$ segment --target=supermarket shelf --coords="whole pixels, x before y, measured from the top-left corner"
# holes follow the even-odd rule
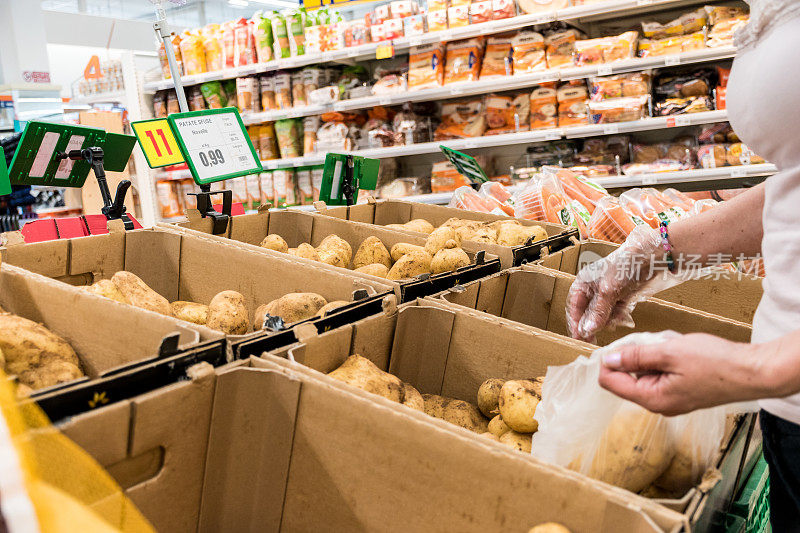
[[[261,123],[290,118],[296,118],[308,116],[319,115],[332,110],[332,106],[328,105],[308,105],[304,106],[295,107],[283,110],[273,110],[256,113],[242,113],[242,119],[245,125],[257,124]]]
[[[563,128],[564,136],[569,139],[590,137],[601,135],[606,135],[672,128],[707,124],[711,123],[726,122],[729,118],[726,110],[713,111],[661,117],[650,117],[634,121],[614,123],[573,126]]]
[[[125,90],[121,91],[117,91],[108,93],[93,94],[91,95],[74,97],[70,99],[69,104],[78,105],[87,105],[99,103],[120,103],[125,101],[126,95]]]
[[[567,21],[588,18],[613,18],[660,9],[696,4],[697,0],[614,0],[585,6],[574,6],[560,10],[521,15],[506,19],[492,21],[415,36],[392,40],[396,53],[423,44],[441,42],[492,34],[555,21]],[[275,70],[301,67],[319,63],[338,62],[349,62],[375,58],[377,46],[388,43],[384,41],[379,43],[370,43],[341,50],[306,55],[189,76],[182,76],[183,85],[187,86],[216,80],[227,79]],[[151,92],[171,88],[172,80],[160,80],[143,84],[145,91]]]
[[[770,176],[778,170],[772,163],[760,164],[747,165],[709,169],[700,169],[683,171],[641,174],[630,176],[618,176],[599,178],[595,178],[595,181],[604,187],[611,189],[618,188],[696,183]]]

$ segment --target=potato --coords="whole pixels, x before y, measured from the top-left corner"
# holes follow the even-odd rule
[[[667,469],[655,481],[656,488],[660,489],[672,496],[679,497],[686,493],[689,489],[699,483],[704,473],[705,467],[704,463],[706,459],[703,455],[703,447],[692,443],[698,432],[693,427],[688,426],[676,441],[675,446],[676,452]]]
[[[478,389],[477,398],[477,404],[482,413],[487,417],[492,417],[498,413],[498,406],[500,389],[507,380],[496,378],[491,378],[484,381]]]
[[[675,454],[675,449],[669,439],[667,424],[665,419],[659,415],[637,408],[620,412],[612,419],[601,440],[588,472],[589,476],[637,493],[646,488],[665,472]]]
[[[532,446],[532,433],[521,433],[511,430],[498,437],[500,442],[518,450],[518,451],[530,454]]]
[[[455,230],[461,227],[467,227],[475,229],[483,225],[483,222],[477,221],[476,220],[462,219],[453,217],[449,219],[438,227],[449,227]]]
[[[291,255],[316,261],[320,261],[320,259],[317,250],[313,248],[310,244],[306,243],[302,243],[296,248],[288,249],[288,253]]]
[[[77,365],[67,361],[61,360],[55,360],[38,368],[25,371],[18,375],[18,381],[34,390],[53,386],[62,383],[66,383],[81,378],[84,374]]]
[[[417,389],[407,383],[403,383],[403,404],[416,410],[424,412],[424,401],[422,396]]]
[[[10,313],[0,314],[0,349],[5,360],[5,373],[21,375],[32,371],[38,372],[45,367],[63,362],[69,363],[69,367],[62,365],[52,367],[47,373],[60,375],[65,368],[71,373],[76,369],[80,370],[80,363],[77,355],[68,342],[42,325]],[[30,386],[34,382],[44,381],[44,378],[39,378],[27,373],[25,384]],[[78,377],[84,375],[80,373]]]
[[[204,325],[208,322],[209,310],[209,306],[189,301],[175,301],[170,304],[173,314],[176,318],[200,325]]]
[[[499,442],[499,440],[498,436],[490,432],[486,432],[481,434],[480,435],[480,436],[489,440],[493,440]]]
[[[524,226],[516,224],[503,224],[499,226],[497,233],[497,244],[504,246],[519,246],[524,244],[530,237],[534,237],[534,242],[546,239],[547,235],[546,231],[541,226]]]
[[[572,533],[569,529],[562,525],[554,522],[548,522],[536,526],[530,529],[527,533]]]
[[[488,431],[494,434],[499,437],[505,433],[511,430],[503,421],[501,416],[499,414],[490,420],[488,427]]]
[[[399,378],[380,369],[368,359],[357,354],[348,357],[343,364],[328,374],[328,376],[370,393],[376,394],[397,403],[402,403],[405,397],[405,385]]]
[[[454,229],[456,237],[462,241],[471,240],[475,235],[478,228],[473,227],[464,225]]]
[[[317,252],[322,262],[336,266],[341,266],[345,268],[349,267],[352,257],[352,249],[348,242],[336,235],[330,235],[325,237],[317,248]],[[338,260],[332,256],[338,257]]]
[[[541,401],[542,379],[538,377],[535,381],[525,380],[511,380],[504,383],[500,390],[498,401],[498,408],[503,421],[513,430],[519,433],[532,433],[538,429],[538,422],[533,418],[537,405]]]
[[[403,255],[407,255],[413,251],[424,251],[424,247],[416,245],[404,243],[396,243],[392,248],[390,253],[392,261],[398,261]]]
[[[489,227],[482,227],[477,229],[474,233],[468,240],[481,243],[497,244],[497,231]]]
[[[6,362],[5,357],[1,349],[0,352],[0,370],[4,370]],[[1,310],[0,313],[3,313]]]
[[[125,297],[111,280],[107,280],[100,280],[89,286],[85,287],[86,290],[93,293],[125,304],[129,304],[128,300]]]
[[[381,264],[391,269],[392,263],[391,256],[383,243],[377,237],[371,236],[362,242],[357,251],[353,260],[353,267],[357,269],[361,267],[373,264]]]
[[[377,277],[386,278],[388,275],[389,269],[385,265],[381,264],[369,264],[355,269],[356,272],[372,275]]]
[[[424,219],[413,219],[401,226],[405,229],[422,233],[429,234],[434,231],[434,227],[431,223]]]
[[[314,293],[290,293],[270,302],[267,304],[258,308],[256,312],[256,324],[259,330],[263,320],[263,315],[261,315],[261,320],[258,322],[259,311],[274,316],[278,316],[283,319],[284,323],[289,324],[314,317],[328,302],[321,295]]]
[[[402,230],[407,230],[405,224],[393,223],[392,224],[388,224],[384,226],[387,228]]]
[[[19,383],[16,390],[16,398],[23,399],[28,397],[34,393],[33,389],[25,384]]]
[[[274,234],[270,234],[264,238],[261,242],[259,246],[268,249],[283,253],[287,253],[289,249],[288,245],[284,239],[280,235]]]
[[[226,290],[219,293],[213,297],[208,307],[208,317],[207,326],[212,329],[218,330],[226,334],[235,335],[240,335],[244,334],[248,331],[249,323],[249,316],[243,295],[235,291]]]
[[[424,250],[422,251],[414,251],[401,257],[393,266],[389,271],[387,275],[387,279],[394,280],[398,280],[412,278],[418,275],[431,272],[431,265],[432,257]]]
[[[425,250],[432,256],[442,248],[453,247],[452,244],[448,245],[449,241],[456,242],[455,246],[459,246],[460,242],[453,228],[447,227],[439,227],[430,234],[426,240],[425,246]]]
[[[433,256],[430,267],[433,274],[455,271],[459,268],[466,266],[470,264],[469,256],[460,248],[449,249],[445,248],[440,250]]]
[[[317,312],[316,316],[323,317],[327,314],[336,309],[345,305],[347,305],[352,302],[346,301],[333,301],[326,304]]]
[[[119,271],[113,275],[111,280],[123,296],[131,305],[165,315],[172,316],[172,312],[168,300],[150,288],[146,283],[133,273],[125,271]]]
[[[442,419],[446,421],[477,433],[485,433],[487,430],[488,422],[482,415],[475,405],[465,401],[443,397],[436,395],[427,395],[422,395],[425,403],[425,412],[431,416]]]

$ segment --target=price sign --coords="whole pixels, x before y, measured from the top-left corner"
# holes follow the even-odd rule
[[[395,52],[393,44],[391,43],[378,45],[376,48],[376,58],[377,60],[394,58]]]
[[[167,118],[174,132],[184,158],[197,184],[206,184],[259,172],[263,170],[261,163],[253,147],[237,109],[233,108],[224,108],[173,114]]]
[[[6,195],[12,193],[9,177],[8,171],[6,163],[4,156],[0,156],[0,195]]]
[[[134,133],[150,167],[156,168],[183,163],[184,159],[179,146],[167,119],[159,119],[138,121],[131,124]]]

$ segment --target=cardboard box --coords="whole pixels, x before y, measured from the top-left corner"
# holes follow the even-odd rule
[[[675,532],[684,524],[681,515],[639,497],[632,499],[624,491],[545,464],[428,416],[326,378],[302,366],[271,356],[236,362],[216,370],[196,368],[190,379],[113,406],[81,415],[60,426],[62,431],[96,458],[119,481],[130,498],[159,531],[375,531],[400,532],[457,531],[462,532],[525,531],[539,523],[552,520],[563,522],[575,533],[627,531],[632,533]]]
[[[347,241],[351,247],[354,255],[363,241],[370,236],[378,237],[389,251],[396,243],[406,243],[424,246],[427,237],[418,233],[397,231],[368,224],[352,222],[316,214],[290,210],[270,212],[266,210],[258,213],[231,217],[225,235],[206,235],[211,239],[242,246],[248,250],[284,258],[288,255],[258,246],[268,234],[277,234],[284,238],[291,249],[305,242],[317,247],[325,237],[335,234]],[[399,301],[412,301],[418,297],[432,294],[467,281],[475,280],[500,270],[500,264],[495,257],[484,253],[481,260],[481,246],[477,243],[466,242],[462,247],[474,264],[454,272],[432,276],[429,282],[414,281],[393,281],[301,258],[292,258],[318,268],[341,273],[345,272],[353,276],[392,286]],[[199,218],[196,211],[189,211],[189,221],[176,224],[159,224],[160,229],[197,235],[211,233],[211,220]]]
[[[176,319],[115,302],[4,263],[0,268],[0,307],[6,311],[41,324],[68,342],[77,354],[86,378],[34,391],[32,398],[39,402],[45,397],[54,410],[45,409],[49,416],[67,407],[59,404],[73,402],[72,391],[85,386],[93,386],[105,376],[119,372],[124,368],[143,364],[156,358],[173,356],[187,350],[200,349],[224,355],[223,334],[204,327],[186,323]],[[68,407],[73,411],[90,409],[89,403]],[[104,396],[98,406],[113,400],[110,396]]]
[[[460,287],[432,298],[473,309],[559,334],[568,337],[565,306],[569,289],[574,279],[572,275],[535,265],[523,265]],[[632,332],[673,330],[682,333],[701,332],[719,336],[738,342],[750,342],[751,329],[748,324],[658,299],[651,298],[638,304],[633,311],[633,318],[636,325],[633,329],[621,327],[600,332],[597,337],[598,345],[605,345]]]
[[[701,279],[691,280],[656,294],[657,298],[750,324],[763,294],[762,284],[763,278],[720,270]],[[581,242],[581,243],[552,254],[542,259],[538,264],[574,275],[584,266],[610,254],[619,245],[598,241]]]
[[[499,220],[510,220],[512,217],[476,212],[441,206],[397,200],[379,200],[353,206],[328,208],[319,203],[315,204],[320,214],[354,221],[383,226],[390,224],[402,224],[414,219],[426,219],[436,228],[451,218],[456,218],[492,222]],[[500,258],[503,269],[540,259],[540,247],[518,247],[514,248],[480,242],[480,248]],[[564,236],[552,244],[550,248],[567,246],[570,242],[569,237],[578,237],[575,228],[543,222],[520,219],[513,219],[524,225],[544,227],[549,237]],[[408,232],[414,234],[420,234],[415,232]]]
[[[400,306],[396,312],[366,318],[346,327],[305,338],[300,344],[286,347],[271,353],[309,367],[308,373],[328,373],[341,365],[350,354],[357,353],[368,358],[378,366],[414,386],[422,393],[436,394],[476,403],[477,389],[488,378],[510,379],[545,375],[548,366],[568,364],[581,355],[589,355],[594,347],[588,344],[490,315],[462,308],[428,298],[417,303]],[[743,418],[729,429],[713,465],[724,475],[701,488],[691,489],[679,499],[648,499],[623,491],[633,501],[646,501],[681,513],[685,524],[709,521],[712,516],[725,508],[726,501],[733,493],[738,468],[747,452],[745,445],[749,438],[747,427],[748,419]],[[448,429],[477,438],[475,434],[453,425],[446,425]],[[408,411],[406,407],[393,404],[403,411]],[[751,444],[751,451],[758,447]]]
[[[148,229],[40,243],[15,245],[0,249],[3,261],[75,285],[88,285],[99,279],[106,279],[122,269],[133,272],[152,288],[170,301],[188,300],[206,304],[218,293],[224,290],[234,290],[243,294],[251,321],[256,307],[292,292],[316,292],[328,300],[352,300],[354,291],[363,290],[373,296],[391,291],[392,286],[380,282],[357,278],[347,273],[320,269],[311,264],[286,257],[258,253],[202,236],[188,235],[153,228]]]

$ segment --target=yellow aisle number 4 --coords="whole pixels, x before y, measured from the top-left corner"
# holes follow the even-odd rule
[[[155,168],[178,164],[184,162],[179,145],[166,118],[162,118],[132,123],[132,127],[150,167]]]

